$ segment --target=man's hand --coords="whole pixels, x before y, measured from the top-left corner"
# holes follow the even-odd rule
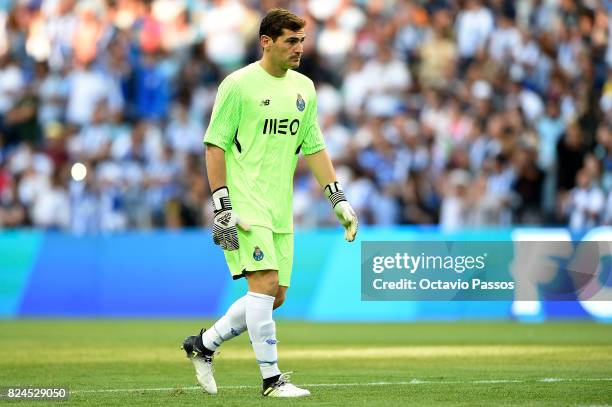
[[[325,194],[332,204],[334,212],[342,226],[345,228],[345,238],[348,242],[352,242],[355,238],[358,230],[358,221],[355,213],[353,209],[346,199],[346,198],[342,189],[338,182],[336,181],[325,186],[324,191]]]
[[[237,226],[246,232],[250,229],[249,225],[241,221],[238,215],[233,211],[229,197],[229,192],[227,187],[222,187],[213,192],[212,196],[213,200],[214,216],[212,233],[213,235],[213,241],[216,245],[220,245],[223,250],[233,251],[239,249],[239,244],[237,232]]]

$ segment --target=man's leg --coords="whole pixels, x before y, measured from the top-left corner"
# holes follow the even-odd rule
[[[204,347],[212,353],[224,342],[238,336],[247,329],[245,312],[246,308],[245,306],[247,298],[244,296],[237,300],[229,307],[224,316],[215,322],[212,327],[202,333],[202,339]]]
[[[263,386],[262,395],[270,397],[299,397],[311,395],[309,391],[298,387],[290,383],[288,374],[281,374],[277,362],[277,350],[276,327],[272,315],[274,304],[280,306],[284,300],[287,287],[278,285],[278,272],[274,270],[251,272],[247,276],[249,290],[246,303],[246,315],[247,327],[252,345],[263,379]]]
[[[275,270],[265,270],[248,273],[246,276],[248,284],[248,292],[246,298],[246,323],[253,349],[264,381],[264,385],[276,382],[281,374],[277,364],[276,329],[275,323],[272,317],[272,313],[274,304],[279,287],[278,284],[278,272]]]
[[[224,342],[238,336],[247,329],[246,318],[246,304],[247,296],[245,295],[234,302],[228,309],[225,315],[215,322],[212,327],[202,333],[202,338],[204,347],[213,352]],[[278,286],[275,296],[273,310],[279,307],[285,302],[287,286]]]

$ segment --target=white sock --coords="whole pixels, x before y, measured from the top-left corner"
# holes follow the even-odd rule
[[[275,297],[258,293],[248,292],[246,302],[246,322],[248,329],[249,335],[256,358],[260,368],[263,379],[269,378],[281,374],[277,364],[277,346],[275,322],[272,318],[272,314]]]
[[[247,329],[246,320],[246,296],[243,296],[234,302],[228,309],[225,315],[215,322],[211,328],[205,331],[202,335],[202,340],[205,347],[210,350],[214,351],[224,342],[238,336]]]

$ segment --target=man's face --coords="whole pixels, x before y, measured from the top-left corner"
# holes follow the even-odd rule
[[[291,31],[287,29],[283,29],[283,33],[274,42],[270,37],[262,36],[261,43],[265,51],[268,52],[270,58],[274,64],[283,69],[294,69],[299,67],[301,56],[303,52],[303,44],[305,37],[305,33],[303,29],[296,31]]]

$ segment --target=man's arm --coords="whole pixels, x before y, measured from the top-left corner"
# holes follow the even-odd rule
[[[345,239],[350,242],[354,241],[358,228],[358,221],[354,211],[348,202],[340,185],[337,181],[334,168],[326,148],[312,154],[308,154],[304,155],[306,161],[308,166],[322,188],[326,197],[328,198],[339,221],[345,229]]]
[[[236,135],[241,115],[241,100],[239,87],[230,75],[221,82],[218,89],[209,124],[204,139],[206,147],[206,161],[207,173],[212,194],[214,214],[212,231],[214,243],[221,246],[225,250],[235,250],[239,248],[237,225],[244,230],[248,230],[248,225],[241,222],[239,217],[233,209],[230,199],[229,190],[227,186],[227,179],[225,153],[231,146],[232,140]]]
[[[225,151],[221,148],[208,142],[206,145],[206,165],[210,188],[211,187],[214,212],[213,229],[213,240],[215,244],[219,245],[225,250],[234,250],[238,249],[239,245],[236,226],[246,231],[250,229],[249,225],[241,221],[238,215],[232,208],[226,181],[226,174]]]
[[[226,174],[225,151],[216,145],[210,144],[206,144],[206,167],[210,188],[213,192],[226,185]]]
[[[336,180],[335,171],[328,153],[326,149],[323,149],[313,154],[303,155],[310,170],[313,174],[322,188]]]

